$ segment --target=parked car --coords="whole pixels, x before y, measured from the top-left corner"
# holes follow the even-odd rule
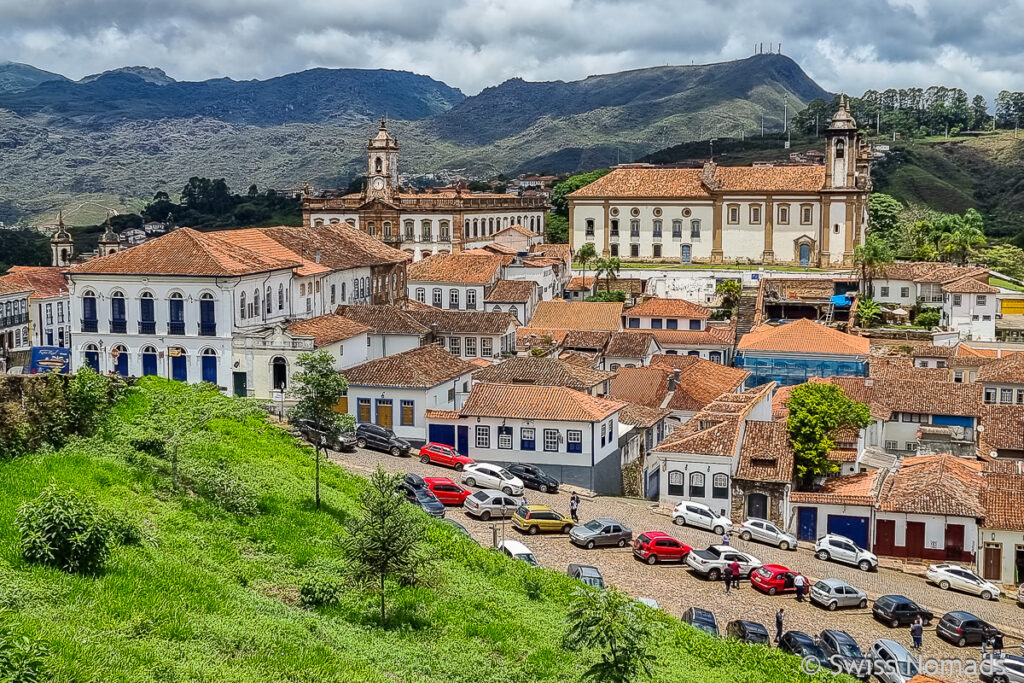
[[[511,517],[520,505],[519,501],[505,494],[504,492],[492,489],[484,489],[471,494],[463,501],[463,511],[486,522],[493,517]]]
[[[509,495],[521,495],[523,491],[523,482],[504,468],[490,463],[475,463],[464,466],[460,481],[469,486],[478,486],[498,489]]]
[[[352,432],[342,432],[328,433],[324,434],[325,439],[325,443],[321,443],[321,433],[313,424],[304,424],[299,427],[300,434],[311,444],[316,445],[323,445],[332,450],[350,452],[355,451],[357,443],[356,435]]]
[[[419,452],[420,462],[424,464],[436,464],[454,468],[457,471],[461,471],[465,465],[475,463],[473,459],[459,453],[453,448],[447,445],[435,442],[430,442],[421,447]]]
[[[890,639],[878,639],[869,650],[868,656],[872,663],[872,672],[881,683],[907,683],[919,673],[914,656],[902,645]]]
[[[613,546],[624,547],[632,542],[632,530],[613,519],[603,518],[589,520],[586,524],[573,527],[569,534],[570,541],[574,544],[591,550],[596,546]]]
[[[801,574],[782,565],[774,564],[768,564],[757,568],[750,575],[751,584],[755,587],[770,595],[795,591],[795,577]]]
[[[664,532],[658,531],[649,531],[643,533],[636,538],[633,545],[633,555],[651,565],[666,561],[675,562],[685,562],[687,556],[691,552],[692,548]]]
[[[969,569],[953,564],[936,564],[929,566],[926,576],[928,580],[943,590],[948,590],[952,589],[977,595],[986,600],[998,600],[1002,593],[1000,587],[993,583],[984,579]]]
[[[770,637],[768,632],[763,625],[752,621],[742,620],[733,620],[728,623],[726,631],[727,637],[737,639],[748,644],[770,644]]]
[[[686,562],[697,574],[714,581],[720,579],[733,561],[740,563],[740,577],[749,577],[752,571],[761,566],[761,561],[753,556],[739,551],[729,546],[713,545],[704,550],[693,550],[687,555]]]
[[[512,523],[514,527],[529,534],[534,535],[542,531],[559,532],[565,534],[569,533],[573,527],[573,523],[570,518],[544,505],[520,505],[512,516]]]
[[[858,589],[839,579],[830,578],[817,581],[811,588],[809,592],[810,601],[832,611],[840,608],[855,607],[864,609],[867,605],[867,596],[865,592]]]
[[[1024,683],[1024,657],[1010,654],[1003,653],[986,658],[980,668],[980,680],[986,683]]]
[[[700,608],[692,607],[686,610],[681,618],[682,621],[711,635],[715,636],[719,636],[719,631],[716,619],[712,612]]]
[[[430,515],[439,518],[445,518],[445,506],[432,492],[425,488],[417,488],[403,482],[399,487],[408,501],[417,505]]]
[[[756,518],[751,518],[742,522],[738,530],[740,538],[746,541],[754,540],[776,546],[783,550],[796,550],[798,546],[797,538],[793,535],[782,530],[773,523],[767,520]]]
[[[963,647],[972,644],[979,644],[998,633],[998,629],[980,618],[965,611],[958,610],[945,613],[938,623],[936,629],[936,634],[944,640],[959,647]]]
[[[872,615],[879,621],[893,628],[910,625],[920,616],[925,625],[929,624],[934,616],[932,612],[921,607],[907,597],[899,595],[884,595],[876,599],[872,608]]]
[[[875,554],[857,546],[851,539],[835,534],[827,534],[817,540],[815,544],[815,554],[818,559],[824,561],[834,561],[856,566],[863,571],[869,571],[877,567],[878,560]]]
[[[600,571],[594,566],[575,564],[569,564],[567,570],[567,575],[577,579],[590,586],[603,590],[606,586]]]
[[[360,423],[355,431],[356,442],[359,448],[369,448],[387,452],[394,456],[407,455],[411,447],[409,442],[397,436],[392,430],[370,423]]]
[[[499,551],[511,558],[524,561],[535,567],[540,567],[539,563],[534,555],[525,545],[518,541],[512,540],[506,540],[499,543],[498,547]]]
[[[506,469],[514,475],[522,480],[525,487],[537,490],[542,493],[557,493],[559,486],[559,481],[547,474],[540,468],[534,465],[524,464],[510,464]]]
[[[836,629],[826,629],[819,634],[818,643],[836,670],[856,677],[862,680],[867,680],[870,676],[870,664],[866,659],[863,652],[854,638],[847,632]]]
[[[732,530],[732,522],[728,518],[713,512],[709,506],[703,504],[683,501],[674,508],[672,515],[674,523],[681,526],[688,525],[709,530],[719,535]]]
[[[791,630],[782,634],[777,647],[783,651],[797,656],[802,659],[811,659],[815,661],[820,669],[825,670],[832,667],[825,652],[812,636],[804,632]]]
[[[426,488],[426,482],[420,475],[413,473],[405,473],[402,480],[404,483],[413,488]]]
[[[472,492],[459,485],[449,478],[445,477],[427,477],[423,479],[427,488],[445,505],[462,505],[464,501]]]
[[[448,524],[455,528],[458,532],[475,541],[471,536],[467,528],[463,525],[457,521],[451,519],[447,519],[443,520]]]

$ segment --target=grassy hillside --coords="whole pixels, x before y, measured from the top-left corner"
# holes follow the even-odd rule
[[[180,495],[171,488],[167,462],[134,449],[151,425],[150,407],[184,388],[161,381],[147,381],[120,401],[99,436],[77,441],[57,452],[44,452],[0,464],[0,632],[45,643],[45,680],[64,681],[560,681],[578,680],[596,653],[566,651],[559,646],[567,602],[575,584],[564,576],[527,567],[480,548],[437,521],[429,523],[428,542],[438,563],[423,586],[390,588],[393,617],[385,630],[376,625],[375,598],[348,587],[339,606],[312,610],[299,606],[299,586],[311,576],[338,575],[345,561],[335,541],[364,481],[331,465],[322,471],[324,509],[317,513],[312,504],[313,465],[309,450],[261,419],[210,421],[200,439],[182,452],[182,469],[191,485]],[[39,494],[52,480],[96,498],[102,506],[134,520],[145,542],[116,549],[99,576],[79,576],[25,562],[13,523],[18,504]],[[795,659],[768,649],[715,641],[665,616],[655,680],[726,682],[805,679]],[[238,498],[254,498],[259,511],[249,516],[230,512]],[[212,487],[195,485],[203,471],[220,483]]]

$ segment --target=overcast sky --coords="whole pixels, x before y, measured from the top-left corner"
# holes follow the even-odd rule
[[[317,66],[403,69],[426,74],[472,94],[517,75],[530,80],[572,79],[645,66],[721,61],[750,56],[756,43],[777,44],[827,90],[860,94],[864,89],[937,84],[960,87],[992,97],[999,89],[1024,90],[1024,0],[846,0],[471,0],[175,0],[0,0],[0,60],[24,62],[74,78],[125,65],[158,66],[180,81],[228,76],[236,79],[265,78]]]

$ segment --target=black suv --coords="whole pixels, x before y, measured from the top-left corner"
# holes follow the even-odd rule
[[[878,598],[873,605],[872,612],[875,619],[893,628],[912,624],[919,615],[926,626],[933,618],[932,612],[919,606],[907,597],[899,595],[885,595]]]
[[[782,634],[777,647],[784,652],[796,655],[802,659],[812,658],[822,669],[830,669],[828,658],[824,651],[816,642],[813,637],[804,632],[791,630]]]
[[[349,432],[331,434],[327,432],[325,442],[321,444],[321,433],[313,424],[307,423],[303,423],[299,428],[301,434],[312,445],[324,445],[328,448],[335,451],[343,451],[350,452],[355,451],[357,439],[353,433]]]
[[[717,622],[714,614],[709,611],[700,608],[692,607],[686,610],[682,617],[682,621],[711,635],[718,636],[719,632]]]
[[[506,468],[509,472],[518,477],[523,481],[525,487],[537,490],[543,493],[557,493],[559,485],[558,480],[548,475],[541,468],[527,464],[510,464]]]
[[[818,639],[818,643],[835,669],[862,680],[868,680],[870,676],[870,663],[865,657],[856,640],[847,632],[836,629],[826,629],[821,632]]]
[[[735,620],[728,623],[726,631],[727,637],[737,639],[748,644],[764,644],[768,645],[770,640],[769,634],[763,625],[755,622],[744,620]]]
[[[999,633],[996,628],[973,614],[963,611],[953,611],[945,614],[938,623],[936,629],[937,636],[958,647],[963,647],[969,644],[978,644]]]
[[[396,435],[392,430],[369,423],[362,423],[357,426],[355,433],[357,445],[361,448],[370,448],[387,452],[394,456],[408,455],[411,445],[406,441]]]

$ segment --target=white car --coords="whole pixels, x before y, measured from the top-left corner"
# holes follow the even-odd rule
[[[507,495],[522,495],[524,486],[523,481],[504,468],[490,463],[474,463],[465,465],[461,475],[461,482],[469,486],[477,486],[500,490]]]
[[[741,552],[729,546],[719,545],[713,545],[704,550],[693,549],[686,557],[686,563],[696,573],[713,581],[718,581],[734,561],[739,565],[740,577],[748,578],[753,571],[762,565],[761,561],[752,555]]]
[[[818,559],[824,561],[833,561],[853,565],[864,571],[870,571],[878,566],[878,559],[876,555],[856,545],[854,541],[846,537],[836,534],[827,534],[817,540],[815,544],[815,554]]]
[[[499,551],[511,558],[524,561],[534,567],[540,567],[539,563],[533,553],[521,542],[514,540],[506,540],[499,543],[498,547]]]
[[[783,550],[796,550],[798,543],[795,536],[783,531],[771,522],[764,519],[750,518],[741,523],[738,532],[740,538],[746,541],[754,540],[776,546]]]
[[[683,501],[675,507],[672,514],[673,522],[678,525],[688,525],[705,529],[712,531],[716,534],[721,535],[727,531],[731,531],[733,524],[729,518],[716,514],[705,504]]]
[[[995,584],[982,578],[970,570],[954,564],[937,564],[928,566],[927,579],[943,590],[948,590],[952,589],[977,595],[986,600],[998,599],[1002,593],[1001,589]]]

